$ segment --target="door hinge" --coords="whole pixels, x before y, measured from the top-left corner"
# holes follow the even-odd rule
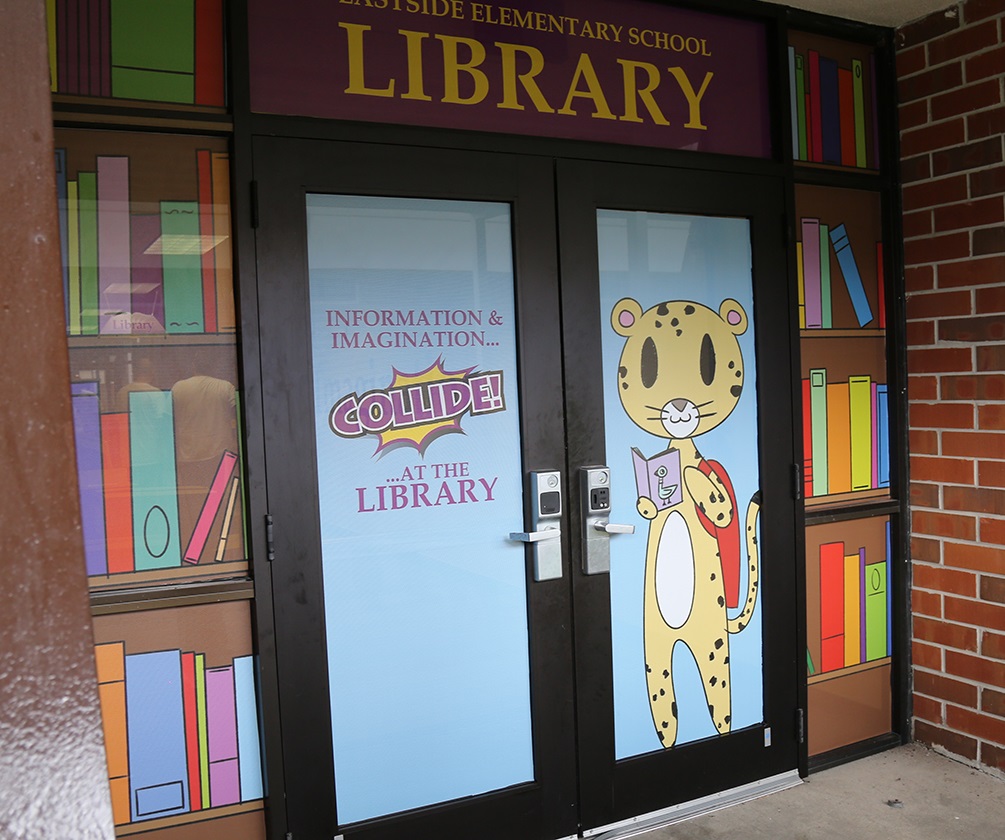
[[[267,560],[270,562],[274,561],[275,557],[274,545],[273,524],[273,516],[267,513],[264,518],[265,519]]]
[[[256,230],[259,226],[259,214],[258,191],[258,186],[257,181],[253,180],[250,183],[250,217],[251,227]]]
[[[796,713],[796,721],[797,739],[799,744],[805,743],[806,734],[805,711],[803,708],[797,708]]]
[[[798,462],[792,464],[792,481],[793,483],[792,490],[793,497],[796,502],[803,500],[804,484],[803,465]]]

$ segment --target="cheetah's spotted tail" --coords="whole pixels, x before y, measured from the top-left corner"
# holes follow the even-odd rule
[[[728,621],[727,626],[730,633],[740,632],[748,624],[756,604],[759,579],[759,552],[756,529],[761,497],[759,491],[754,493],[748,506],[746,521],[746,540],[749,571],[747,596],[741,613]]]

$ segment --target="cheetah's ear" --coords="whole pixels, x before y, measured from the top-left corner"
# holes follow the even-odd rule
[[[742,306],[736,301],[732,299],[727,299],[722,302],[719,311],[719,315],[734,335],[741,335],[746,331],[748,324],[747,316]]]
[[[612,311],[611,318],[612,327],[620,336],[627,337],[634,332],[642,313],[642,309],[639,303],[630,298],[623,298],[617,303]]]

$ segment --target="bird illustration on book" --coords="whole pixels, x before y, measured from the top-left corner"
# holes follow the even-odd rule
[[[729,635],[740,632],[750,621],[755,606],[759,576],[759,558],[756,531],[761,496],[756,492],[747,507],[745,522],[749,574],[747,590],[741,607],[739,587],[741,576],[740,524],[732,484],[722,464],[703,458],[693,439],[721,425],[735,409],[743,389],[743,359],[737,339],[749,325],[744,309],[735,299],[724,300],[717,311],[692,301],[667,301],[644,311],[636,300],[626,297],[616,304],[610,317],[614,331],[626,339],[618,367],[618,390],[625,413],[642,430],[671,442],[669,448],[648,459],[635,447],[632,452],[638,490],[637,512],[650,522],[646,553],[644,611],[645,666],[651,712],[658,737],[665,748],[676,744],[678,712],[671,655],[678,641],[689,647],[700,673],[710,717],[719,735],[730,731],[731,715]],[[726,609],[739,607],[740,613],[729,619]]]

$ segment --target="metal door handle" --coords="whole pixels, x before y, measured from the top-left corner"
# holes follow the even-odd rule
[[[518,541],[528,543],[536,543],[548,540],[558,539],[562,536],[560,528],[556,527],[533,532],[512,532],[508,535],[510,540]]]
[[[635,534],[635,526],[630,524],[616,524],[603,521],[594,523],[594,528],[598,531],[604,532],[610,534]]]

